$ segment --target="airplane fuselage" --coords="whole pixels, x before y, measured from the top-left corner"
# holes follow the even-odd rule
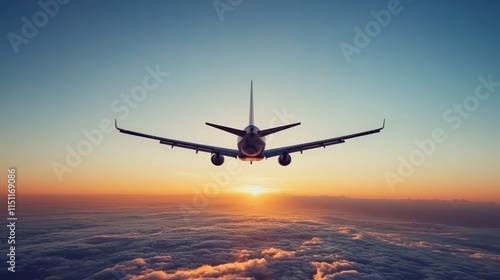
[[[263,154],[265,147],[266,143],[265,142],[265,137],[258,136],[259,129],[253,125],[249,125],[243,130],[247,133],[242,137],[237,137],[237,146],[240,153],[238,156],[239,159],[245,161],[259,161],[265,158]]]

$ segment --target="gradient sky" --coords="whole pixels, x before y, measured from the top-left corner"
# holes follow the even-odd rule
[[[493,86],[489,97],[479,101],[474,95],[480,76],[500,82],[500,22],[498,1],[402,1],[388,23],[348,60],[341,50],[341,43],[355,45],[356,26],[362,30],[375,19],[369,11],[387,10],[389,1],[244,1],[219,16],[211,1],[73,1],[59,7],[57,13],[15,50],[9,39],[13,33],[22,36],[23,16],[30,21],[44,9],[36,1],[1,1],[0,86],[1,168],[16,167],[21,191],[27,193],[121,193],[190,194],[201,192],[209,185],[219,185],[222,192],[254,186],[270,191],[294,194],[394,198],[457,199],[500,202],[500,150],[498,146],[500,139],[500,86]],[[229,158],[221,168],[210,164],[210,155],[161,145],[156,141],[110,132],[74,167],[59,179],[54,170],[54,162],[66,166],[67,148],[74,149],[86,139],[82,131],[97,129],[102,119],[117,119],[122,127],[177,139],[234,148],[237,140],[231,135],[206,126],[206,121],[239,128],[247,126],[250,79],[254,81],[255,120],[260,129],[301,121],[301,126],[274,135],[268,142],[268,148],[339,136],[377,127],[386,119],[386,127],[381,133],[348,141],[344,144],[292,155],[292,164],[285,169],[274,158],[251,165]],[[147,67],[170,73],[128,113],[112,109],[112,104],[131,92],[148,74]],[[400,174],[401,157],[406,160],[419,153],[415,140],[429,139],[435,129],[441,129],[447,137],[409,174]],[[454,112],[454,104],[462,104],[468,101],[467,119]],[[391,187],[386,178],[390,172],[404,179]],[[285,121],[280,117],[285,110],[289,116]],[[232,168],[235,174],[224,176]]]

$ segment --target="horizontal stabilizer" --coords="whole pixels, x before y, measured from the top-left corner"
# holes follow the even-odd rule
[[[233,128],[223,126],[215,124],[209,123],[207,122],[206,124],[208,125],[216,128],[233,134],[238,136],[243,137],[246,135],[246,131]]]
[[[258,135],[261,137],[281,131],[287,129],[301,124],[300,122],[298,123],[296,123],[282,126],[273,128],[266,129],[264,130],[258,131]]]

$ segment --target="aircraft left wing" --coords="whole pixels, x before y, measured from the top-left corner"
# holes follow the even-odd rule
[[[370,130],[348,135],[327,139],[311,142],[289,146],[278,148],[270,149],[264,151],[264,157],[268,158],[281,155],[286,153],[288,154],[296,152],[303,152],[301,151],[317,148],[324,147],[337,144],[344,143],[348,139],[359,137],[380,132],[385,126],[385,121],[384,119],[382,127],[376,129]]]
[[[218,154],[230,157],[237,158],[239,152],[238,150],[219,147],[201,144],[194,143],[183,141],[151,135],[138,132],[134,131],[126,130],[118,127],[115,118],[115,127],[119,132],[131,135],[147,138],[158,140],[160,144],[168,145],[174,147],[178,147],[195,150],[197,152],[199,151],[214,154]]]

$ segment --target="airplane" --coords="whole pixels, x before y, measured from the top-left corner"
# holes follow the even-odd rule
[[[211,123],[206,122],[206,125],[219,129],[237,136],[237,149],[232,149],[201,144],[183,141],[151,135],[125,129],[119,128],[115,118],[115,127],[119,132],[131,135],[158,140],[160,144],[195,150],[197,154],[199,151],[210,153],[212,165],[221,166],[224,162],[224,156],[235,158],[245,161],[250,161],[250,163],[273,157],[278,156],[278,161],[281,166],[288,166],[291,162],[291,153],[317,148],[343,143],[348,139],[359,137],[380,132],[385,126],[385,118],[382,127],[375,129],[348,135],[342,136],[316,141],[288,146],[266,150],[265,136],[296,126],[301,124],[300,122],[272,128],[261,130],[254,125],[253,88],[253,81],[251,81],[250,100],[249,125],[242,130]]]

